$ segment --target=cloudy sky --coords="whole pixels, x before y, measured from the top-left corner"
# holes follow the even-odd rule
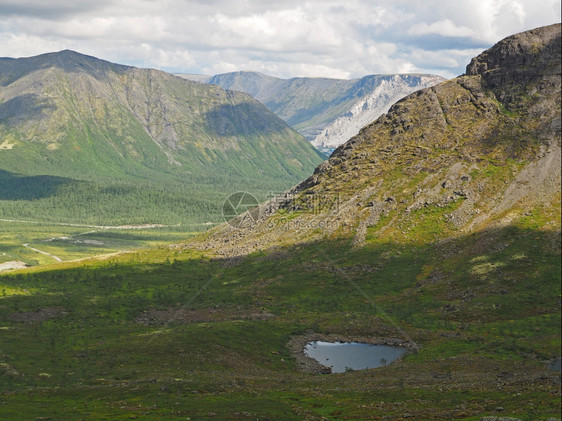
[[[70,49],[118,63],[185,73],[215,74],[239,70],[254,70],[280,77],[313,76],[348,78],[377,73],[403,73],[414,72],[435,73],[449,78],[463,73],[470,58],[510,34],[561,21],[561,0],[245,0],[0,0],[0,57],[24,57],[65,49]]]

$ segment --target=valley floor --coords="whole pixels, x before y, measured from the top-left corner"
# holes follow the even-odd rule
[[[13,267],[45,265],[63,261],[82,259],[101,255],[161,246],[176,242],[184,241],[209,225],[169,226],[160,224],[126,225],[113,226],[109,225],[90,225],[66,223],[47,223],[39,221],[31,221],[7,219],[0,219],[0,231],[3,235],[0,239],[0,272]]]
[[[369,244],[354,250],[348,240],[305,244],[228,259],[178,246],[120,254],[106,258],[60,263],[0,275],[0,391],[0,416],[5,419],[309,419],[478,420],[483,416],[512,416],[526,421],[560,416],[560,372],[549,368],[549,361],[560,356],[560,271],[559,232],[508,227],[495,232],[475,234],[448,245],[456,253],[446,253],[440,245]],[[288,344],[292,337],[314,333],[355,337],[411,339],[420,348],[387,367],[329,375],[300,372],[298,360]]]

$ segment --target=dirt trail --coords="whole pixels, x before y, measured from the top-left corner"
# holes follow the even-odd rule
[[[32,247],[28,245],[28,243],[22,245],[25,247],[36,252],[46,255],[50,257],[59,262],[62,262],[62,258],[61,260],[59,257],[49,253]]]

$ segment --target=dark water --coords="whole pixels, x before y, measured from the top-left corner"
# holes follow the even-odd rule
[[[305,346],[304,353],[326,367],[331,367],[333,373],[339,373],[344,372],[350,369],[357,370],[380,367],[390,363],[398,358],[406,352],[406,348],[383,345],[376,345],[361,343],[351,343],[314,341],[309,343]]]

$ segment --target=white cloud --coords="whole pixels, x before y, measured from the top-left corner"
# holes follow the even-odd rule
[[[0,7],[0,56],[20,57],[69,48],[115,62],[174,71],[195,72],[211,74],[242,69],[260,71],[282,77],[302,76],[354,77],[375,73],[434,72],[448,77],[462,73],[471,57],[509,34],[560,21],[560,0],[434,0],[415,1],[405,0],[303,0],[268,1],[258,0],[87,0],[69,3],[64,0],[2,0]]]
[[[472,29],[465,26],[457,26],[449,19],[445,19],[440,21],[429,24],[424,22],[415,25],[408,30],[408,34],[413,35],[418,35],[435,34],[447,37],[470,37],[475,33]]]
[[[58,51],[65,48],[65,45],[57,41],[49,41],[37,36],[20,33],[2,32],[0,35],[0,44],[2,47],[0,50],[0,56],[5,57],[20,57],[37,55],[51,51]]]
[[[213,27],[218,27],[221,31],[213,32],[210,39],[213,45],[217,46],[226,45],[233,47],[280,52],[287,51],[315,51],[320,54],[329,50],[334,47],[340,47],[343,41],[340,35],[333,29],[333,25],[322,16],[316,17],[312,16],[300,8],[290,10],[270,11],[258,15],[254,14],[247,16],[233,17],[218,13],[212,20]]]

